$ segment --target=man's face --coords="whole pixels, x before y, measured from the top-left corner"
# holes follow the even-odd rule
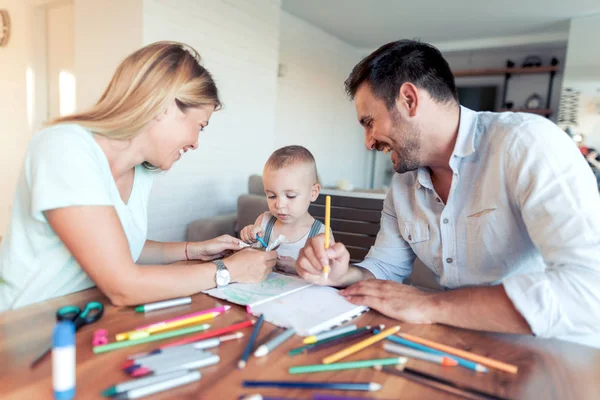
[[[356,92],[354,97],[358,120],[365,130],[365,144],[368,150],[375,149],[386,153],[391,152],[391,160],[397,173],[402,173],[418,169],[420,166],[421,135],[419,130],[414,123],[404,120],[396,105],[389,111],[384,101],[374,95],[369,84],[363,83]]]

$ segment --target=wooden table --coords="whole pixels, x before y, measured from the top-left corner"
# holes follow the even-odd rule
[[[50,356],[33,370],[29,370],[29,364],[48,343],[55,321],[55,312],[58,307],[69,304],[82,305],[94,299],[107,305],[104,316],[99,322],[81,329],[77,334],[77,399],[98,399],[102,390],[111,385],[129,379],[119,368],[128,355],[152,349],[166,341],[145,344],[97,355],[93,354],[91,343],[93,331],[99,328],[107,328],[112,341],[115,333],[129,330],[144,323],[160,321],[175,316],[219,305],[221,302],[202,294],[195,295],[191,305],[152,312],[146,315],[135,313],[132,308],[117,308],[109,305],[107,298],[95,288],[0,314],[0,398],[5,399],[52,399],[51,374],[51,361]],[[600,399],[600,350],[556,340],[547,340],[517,335],[485,334],[442,326],[402,324],[402,331],[417,335],[517,365],[520,371],[517,375],[491,370],[488,374],[476,373],[461,367],[443,367],[417,360],[410,360],[408,366],[511,399]],[[378,392],[326,392],[332,394],[387,399],[449,399],[453,396],[373,369],[367,369],[297,375],[288,375],[287,368],[293,365],[319,363],[322,356],[338,349],[291,357],[286,354],[289,349],[300,345],[301,339],[296,336],[264,358],[251,357],[245,370],[237,370],[235,366],[247,340],[246,336],[239,341],[226,343],[215,350],[222,359],[218,365],[201,369],[202,378],[199,382],[149,397],[153,399],[234,399],[243,394],[259,393],[258,389],[244,389],[241,384],[243,379],[286,379],[308,381],[324,380],[335,381],[369,381],[381,383],[384,388]],[[217,317],[212,323],[213,327],[223,327],[247,318],[242,307],[235,306],[224,315]],[[382,324],[390,326],[398,323],[372,311],[355,320],[360,326]],[[260,389],[260,394],[310,399],[311,392],[299,390]],[[391,356],[378,344],[347,359],[351,360]],[[259,342],[281,330],[269,324],[264,324],[259,337]],[[248,336],[252,330],[248,327],[245,331]]]

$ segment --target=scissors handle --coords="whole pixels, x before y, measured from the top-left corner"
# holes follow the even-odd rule
[[[57,310],[57,321],[71,320],[75,325],[75,331],[79,330],[82,326],[94,323],[102,317],[104,310],[103,304],[98,302],[88,302],[83,310],[76,306],[66,306],[62,307]]]

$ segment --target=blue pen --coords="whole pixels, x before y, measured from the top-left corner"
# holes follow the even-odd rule
[[[245,368],[248,359],[256,341],[259,332],[262,324],[264,320],[264,314],[261,314],[254,327],[253,331],[240,360],[238,363],[238,369],[242,369]]]
[[[256,236],[256,238],[261,244],[264,248],[267,248],[268,247],[267,243],[261,238],[262,237]]]
[[[473,370],[477,372],[488,372],[488,368],[482,365],[459,357],[419,344],[413,342],[395,335],[389,335],[386,339],[392,342],[432,354],[442,355],[456,360],[460,366]],[[374,333],[378,333],[379,331],[375,329]]]

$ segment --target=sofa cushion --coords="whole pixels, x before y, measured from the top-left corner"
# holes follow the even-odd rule
[[[236,230],[238,233],[246,226],[254,223],[259,215],[269,210],[268,209],[267,199],[265,195],[246,194],[239,197],[237,203],[237,210],[238,218],[236,224]]]

